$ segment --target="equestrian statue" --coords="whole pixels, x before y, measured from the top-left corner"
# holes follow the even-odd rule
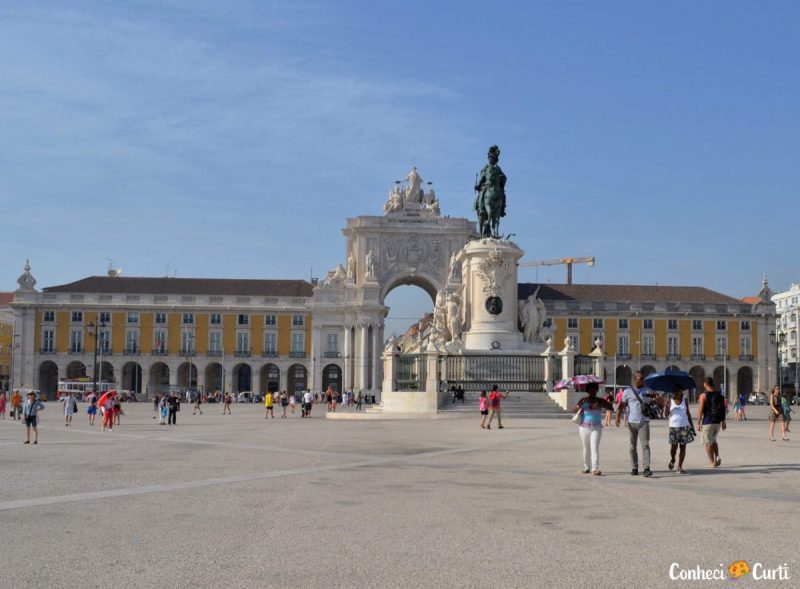
[[[500,150],[496,144],[488,149],[488,163],[477,176],[475,187],[476,195],[474,208],[477,213],[481,237],[500,239],[499,226],[500,217],[505,217],[506,201],[505,186],[507,178],[498,164]]]

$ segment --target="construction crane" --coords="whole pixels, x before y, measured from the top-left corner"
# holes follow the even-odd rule
[[[573,257],[557,259],[531,261],[519,263],[519,267],[531,267],[546,266],[561,265],[563,264],[567,266],[567,284],[572,285],[572,268],[573,264],[577,264],[584,263],[591,267],[595,266],[595,257],[590,256],[588,257]]]

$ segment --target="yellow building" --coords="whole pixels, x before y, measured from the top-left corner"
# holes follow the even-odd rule
[[[311,283],[301,280],[241,280],[99,276],[36,291],[31,287],[18,289],[13,306],[22,337],[15,380],[54,396],[59,380],[84,377],[94,379],[94,365],[98,366],[97,378],[114,382],[118,388],[150,395],[167,390],[197,389],[208,392],[223,390],[231,392],[279,390],[298,391],[331,383],[313,383]],[[338,374],[327,365],[324,375],[335,380]]]
[[[550,329],[555,347],[560,350],[567,338],[579,356],[587,356],[600,344],[605,356],[606,383],[629,384],[633,372],[640,370],[644,373],[674,369],[690,372],[699,387],[704,377],[712,376],[719,387],[725,387],[729,395],[768,389],[771,376],[768,349],[768,334],[775,316],[768,286],[764,283],[761,294],[755,300],[747,302],[701,287],[575,284],[519,284],[519,299],[523,300],[538,290],[548,315],[545,327]]]
[[[10,305],[14,298],[14,293],[8,292],[0,292],[0,391],[8,391],[11,386],[12,349],[14,340],[14,317]]]

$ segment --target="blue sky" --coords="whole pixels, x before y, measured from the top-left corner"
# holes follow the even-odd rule
[[[0,6],[0,199],[5,252],[0,261],[0,289],[12,289],[27,256],[41,287],[105,272],[109,257],[130,276],[176,274],[185,277],[308,278],[343,262],[345,217],[379,213],[391,183],[416,163],[425,180],[433,181],[445,215],[471,216],[472,183],[491,143],[501,146],[510,208],[502,230],[515,233],[528,259],[595,255],[596,268],[576,267],[579,282],[703,285],[739,297],[757,292],[764,271],[775,289],[798,280],[793,219],[799,215],[800,92],[797,69],[800,52],[800,4],[793,2],[505,2],[193,2],[8,2]],[[524,270],[521,279],[564,282],[565,269]],[[424,300],[419,291],[399,298]]]

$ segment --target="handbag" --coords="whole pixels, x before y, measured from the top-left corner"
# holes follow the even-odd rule
[[[576,424],[581,424],[583,417],[583,408],[580,408],[573,416],[571,419],[572,422]]]

